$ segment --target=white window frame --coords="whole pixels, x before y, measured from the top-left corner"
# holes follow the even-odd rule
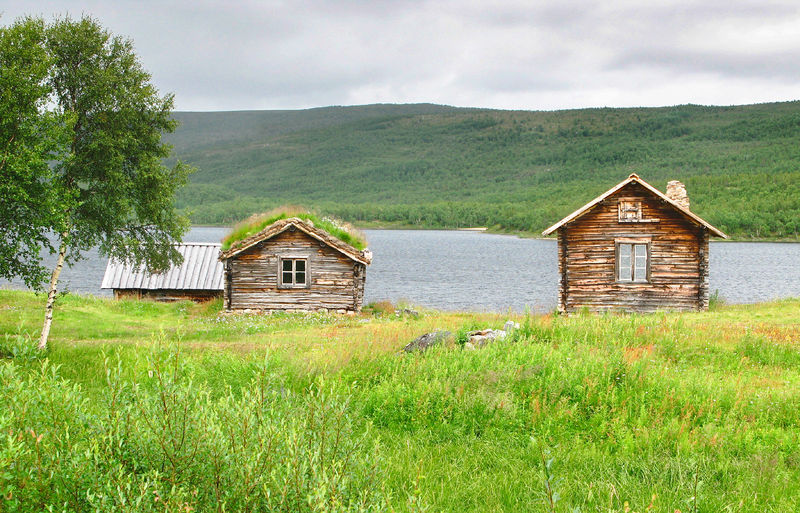
[[[615,281],[618,283],[649,283],[651,280],[651,265],[652,261],[651,240],[643,238],[635,239],[619,239],[615,240]],[[636,254],[643,250],[643,255]]]
[[[643,218],[642,211],[642,201],[640,200],[628,198],[620,198],[618,205],[618,221],[621,223],[631,223],[642,222]]]
[[[278,282],[279,288],[309,288],[311,281],[309,262],[310,259],[306,256],[287,255],[278,257]],[[297,275],[302,272],[306,281],[297,284]],[[284,270],[284,263],[291,263],[291,270]],[[297,263],[302,261],[304,270],[297,270]],[[288,274],[291,279],[288,283],[285,279],[285,274]]]

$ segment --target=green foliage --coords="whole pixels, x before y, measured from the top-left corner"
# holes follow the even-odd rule
[[[237,224],[229,234],[222,240],[222,251],[230,249],[235,243],[245,239],[259,232],[277,221],[291,217],[296,217],[311,222],[315,227],[323,230],[332,236],[360,250],[366,248],[366,240],[351,227],[345,225],[339,221],[328,217],[320,217],[308,211],[298,210],[294,206],[290,211],[279,207],[272,212],[260,215],[253,216],[246,220]]]
[[[483,226],[504,230],[539,232],[634,172],[663,191],[668,180],[678,179],[686,183],[695,212],[725,232],[739,238],[797,238],[800,231],[800,198],[797,194],[800,126],[800,102],[732,107],[681,106],[660,108],[613,109],[609,108],[546,112],[477,110],[425,105],[380,105],[315,109],[308,111],[272,111],[237,113],[175,113],[186,124],[172,136],[176,155],[199,168],[190,185],[177,195],[178,206],[192,210],[192,220],[199,223],[226,224],[281,204],[298,202],[358,224],[444,228]]]
[[[169,169],[161,161],[169,156],[170,147],[162,142],[162,134],[174,131],[176,123],[172,118],[173,96],[161,97],[134,53],[131,41],[113,35],[88,16],[75,21],[66,16],[46,25],[42,19],[25,18],[0,31],[0,84],[4,91],[0,105],[0,139],[9,142],[3,151],[0,184],[0,277],[22,276],[29,285],[40,286],[46,276],[41,261],[40,250],[59,251],[52,273],[39,348],[46,348],[59,276],[63,265],[79,260],[83,252],[98,247],[101,254],[153,271],[162,271],[183,260],[175,245],[188,228],[188,219],[175,211],[174,192],[186,182],[191,169],[179,162]]]
[[[52,59],[44,47],[46,35],[44,23],[38,19],[25,18],[8,27],[0,27],[0,147],[0,257],[0,277],[8,278],[21,277],[29,287],[37,287],[44,279],[47,270],[41,265],[40,252],[55,251],[47,235],[50,230],[60,230],[58,218],[61,205],[58,191],[49,186],[54,174],[48,162],[61,158],[61,147],[64,131],[57,117],[45,111],[52,89],[47,81]]]
[[[91,406],[81,388],[60,377],[58,369],[47,361],[26,370],[11,362],[0,367],[0,398],[5,406],[0,422],[3,435],[0,445],[0,484],[4,511],[31,511],[51,503],[70,511],[331,511],[382,511],[387,505],[375,483],[380,461],[369,451],[373,446],[365,434],[354,433],[347,400],[331,396],[327,385],[320,380],[299,396],[285,389],[266,364],[256,370],[249,384],[239,390],[215,390],[194,381],[192,369],[176,350],[155,349],[149,354],[147,372],[136,375],[132,381],[123,378],[124,362],[106,357],[105,385],[101,401]]]
[[[21,328],[15,333],[3,333],[3,337],[0,341],[0,358],[7,358],[14,359],[18,361],[33,360],[41,358],[45,355],[36,349],[36,345],[33,341],[29,333],[25,332]]]
[[[173,132],[177,124],[172,118],[173,96],[160,96],[134,53],[131,41],[110,34],[89,16],[75,21],[67,17],[47,23],[37,18],[23,18],[0,30],[0,85],[4,92],[0,97],[0,138],[4,141],[0,157],[0,235],[4,242],[0,247],[0,276],[21,276],[31,285],[39,285],[46,275],[38,255],[42,249],[53,251],[58,245],[66,249],[66,262],[78,260],[84,250],[98,246],[103,254],[160,270],[181,257],[173,247],[188,227],[188,220],[176,213],[173,202],[175,191],[184,184],[191,169],[179,162],[169,169],[162,164],[171,149],[161,141],[162,134]],[[47,237],[53,233],[59,238],[55,244]]]
[[[164,269],[181,258],[173,246],[188,228],[188,220],[178,215],[173,206],[175,191],[186,182],[190,169],[179,162],[169,169],[161,161],[170,155],[170,147],[162,142],[162,134],[173,132],[177,124],[171,117],[173,95],[160,96],[134,52],[132,41],[110,34],[89,16],[75,21],[66,16],[47,26],[46,48],[53,62],[48,79],[52,86],[56,110],[68,124],[70,135],[68,154],[55,165],[57,175],[50,185],[64,191],[70,201],[63,213],[67,229],[61,240],[71,249],[68,260],[80,258],[80,252],[98,246],[101,253],[135,265],[144,264],[154,270]]]

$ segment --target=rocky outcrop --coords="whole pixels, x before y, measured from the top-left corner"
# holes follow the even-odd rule
[[[468,339],[463,346],[464,350],[474,350],[482,347],[493,341],[503,339],[512,331],[519,328],[519,324],[512,321],[507,321],[502,330],[487,329],[474,331],[468,333]]]
[[[433,332],[424,334],[420,336],[408,344],[402,350],[407,353],[416,352],[424,352],[429,348],[446,342],[454,337],[450,331],[437,331],[439,330]]]

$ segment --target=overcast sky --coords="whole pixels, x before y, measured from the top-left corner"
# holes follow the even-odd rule
[[[0,0],[1,24],[7,24],[24,13],[44,16],[89,14],[114,33],[131,38],[144,65],[161,91],[175,93],[177,110],[295,109],[332,105],[427,102],[463,106],[532,110],[612,106],[654,106],[690,103],[724,105],[800,99],[800,0],[618,1],[538,1],[534,0],[452,1],[443,0],[303,1],[116,0],[96,1]]]

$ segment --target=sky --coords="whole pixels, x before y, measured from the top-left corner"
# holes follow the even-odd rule
[[[174,94],[177,111],[202,111],[305,108],[376,103],[433,103],[469,107],[533,110],[674,105],[678,104],[731,105],[800,99],[800,0],[618,1],[460,0],[287,1],[133,0],[0,0],[0,24],[7,25],[20,16],[91,15],[114,34],[131,38],[142,63],[161,92]]]

